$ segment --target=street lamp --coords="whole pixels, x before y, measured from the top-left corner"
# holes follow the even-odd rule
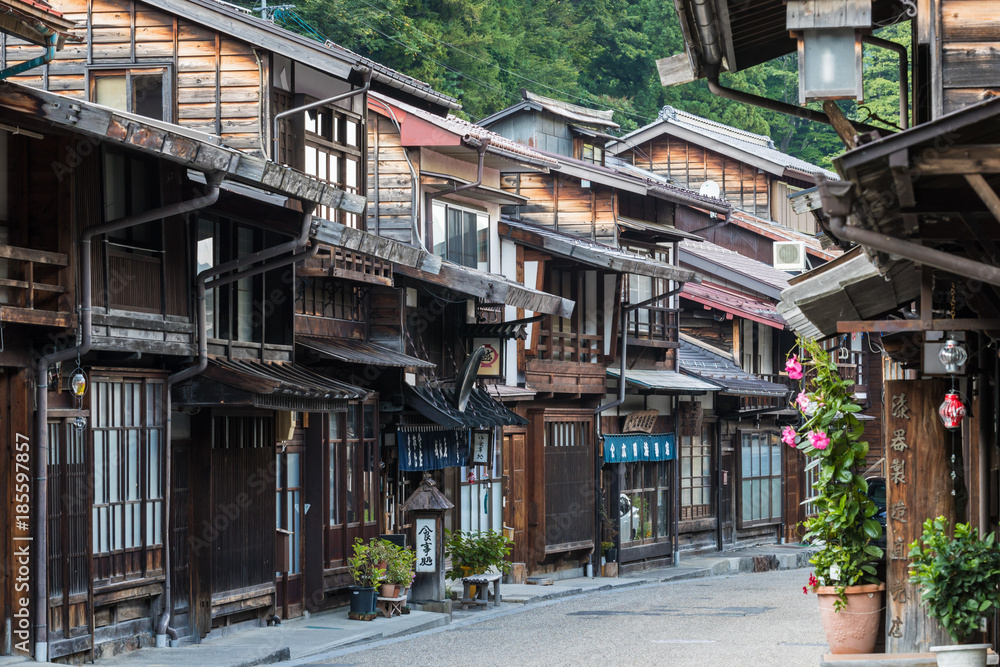
[[[786,28],[798,39],[799,101],[801,105],[814,100],[853,99],[861,101],[863,97],[862,74],[862,31],[871,27],[871,0],[789,0],[786,6]]]

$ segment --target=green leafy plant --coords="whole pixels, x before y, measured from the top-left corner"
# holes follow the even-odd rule
[[[385,551],[380,540],[374,538],[366,545],[360,538],[356,538],[353,547],[353,554],[348,560],[349,569],[356,586],[367,588],[378,587],[385,578],[386,570],[380,566],[383,561],[382,557]]]
[[[949,521],[942,516],[924,521],[922,535],[910,545],[910,582],[919,586],[921,600],[931,618],[937,619],[956,643],[970,643],[978,630],[983,616],[1000,610],[1000,553],[992,533],[981,539],[977,530],[966,523],[955,523],[953,537],[949,537]]]
[[[844,380],[840,376],[836,362],[815,341],[799,338],[799,346],[805,352],[802,362],[793,354],[785,366],[791,379],[803,379],[808,375],[804,390],[798,394],[795,403],[804,416],[804,423],[797,429],[787,426],[780,437],[785,444],[797,448],[811,459],[806,469],[818,468],[814,488],[815,496],[806,501],[814,504],[817,513],[802,523],[805,530],[803,540],[820,548],[809,561],[815,566],[815,575],[810,581],[811,588],[833,586],[838,597],[833,608],[839,612],[846,603],[846,587],[868,583],[877,583],[876,564],[883,556],[883,550],[870,542],[881,537],[881,526],[874,517],[878,506],[867,496],[868,482],[854,471],[855,467],[863,465],[869,448],[866,441],[860,440],[865,427],[856,416],[861,408],[853,400],[853,379]]]
[[[604,553],[613,548],[614,548],[614,543],[609,541],[601,542],[601,552]]]
[[[494,531],[453,532],[445,530],[446,541],[445,546],[446,554],[451,560],[451,567],[445,575],[452,580],[475,574],[480,574],[495,569],[505,574],[510,571],[511,565],[507,560],[514,542],[501,533]]]
[[[405,588],[410,588],[415,577],[415,573],[414,568],[416,560],[416,555],[412,550],[394,545],[395,552],[388,562],[386,581],[391,584],[397,584]]]

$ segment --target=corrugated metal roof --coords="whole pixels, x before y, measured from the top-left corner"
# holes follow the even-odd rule
[[[616,123],[612,121],[614,110],[596,110],[565,102],[536,94],[526,90],[522,90],[522,98],[528,102],[534,102],[549,112],[567,119],[589,125],[595,125],[615,129],[621,127]]]
[[[827,260],[831,260],[843,254],[840,249],[824,248],[819,238],[779,224],[767,221],[740,210],[734,209],[730,218],[731,222],[741,227],[760,234],[773,240],[782,241],[796,241],[803,242],[806,246],[807,252]]]
[[[422,360],[366,341],[354,339],[298,335],[295,339],[296,343],[327,357],[350,363],[380,366],[397,367],[413,367],[430,368],[436,365],[432,362]]]
[[[442,117],[389,97],[370,91],[369,98],[377,103],[372,107],[378,113],[379,103],[393,106],[460,137],[470,136],[480,140],[488,139],[490,145],[486,152],[505,157],[514,157],[524,159],[545,166],[554,166],[558,161],[530,148],[480,126],[451,115]]]
[[[510,410],[506,406],[490,397],[483,389],[473,388],[464,411],[459,411],[454,405],[455,388],[437,388],[425,386],[415,387],[408,384],[403,384],[403,393],[405,404],[436,424],[449,428],[471,428],[478,429],[509,425],[527,425],[528,421]]]
[[[358,387],[331,379],[292,363],[263,362],[256,360],[232,360],[219,357],[210,359],[206,375],[219,382],[240,388],[246,388],[242,381],[253,385],[253,392],[259,394],[279,394],[292,395],[307,398],[342,399],[359,399],[367,397],[368,391]]]
[[[633,273],[683,282],[700,280],[699,276],[693,271],[647,257],[554,230],[502,216],[499,231],[501,238],[509,238],[515,242],[571,259],[575,260],[582,264],[624,273]]]
[[[634,370],[628,369],[625,373],[627,382],[644,388],[657,390],[674,391],[681,393],[695,392],[699,393],[719,391],[722,387],[717,384],[705,381],[676,371],[658,370]],[[620,374],[619,368],[607,368],[607,374],[611,377],[618,378]]]
[[[697,242],[685,240],[679,243],[681,262],[691,264],[704,273],[713,273],[725,278],[746,279],[753,282],[747,286],[775,298],[789,285],[789,274],[763,263],[707,241]],[[705,262],[718,268],[712,272],[703,265]],[[691,260],[702,260],[702,262],[695,262]],[[731,272],[734,276],[728,276]]]
[[[759,322],[780,329],[785,329],[785,321],[777,311],[775,304],[705,283],[698,284],[686,283],[682,289],[681,296],[705,305],[718,309],[736,316]]]
[[[682,372],[711,382],[723,387],[722,395],[784,397],[790,392],[787,386],[767,381],[740,368],[729,358],[717,354],[681,338],[678,353],[678,363]]]

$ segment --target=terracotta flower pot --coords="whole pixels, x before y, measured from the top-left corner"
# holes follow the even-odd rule
[[[398,597],[399,586],[398,584],[382,583],[381,586],[381,596],[386,597],[393,598]]]
[[[837,599],[836,587],[818,587],[816,591],[819,603],[820,614],[830,651],[832,654],[871,653],[875,646],[882,612],[882,593],[885,588],[885,583],[846,587],[847,605],[839,612],[834,612],[834,604]]]

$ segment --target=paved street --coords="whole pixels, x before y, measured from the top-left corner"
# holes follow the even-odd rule
[[[454,624],[436,630],[310,658],[309,664],[361,665],[430,665],[453,664],[500,665],[765,665],[769,667],[817,665],[826,647],[814,596],[801,594],[809,570],[786,570],[730,577],[701,579],[589,594],[569,599],[533,604],[476,623],[475,612],[456,613]]]

